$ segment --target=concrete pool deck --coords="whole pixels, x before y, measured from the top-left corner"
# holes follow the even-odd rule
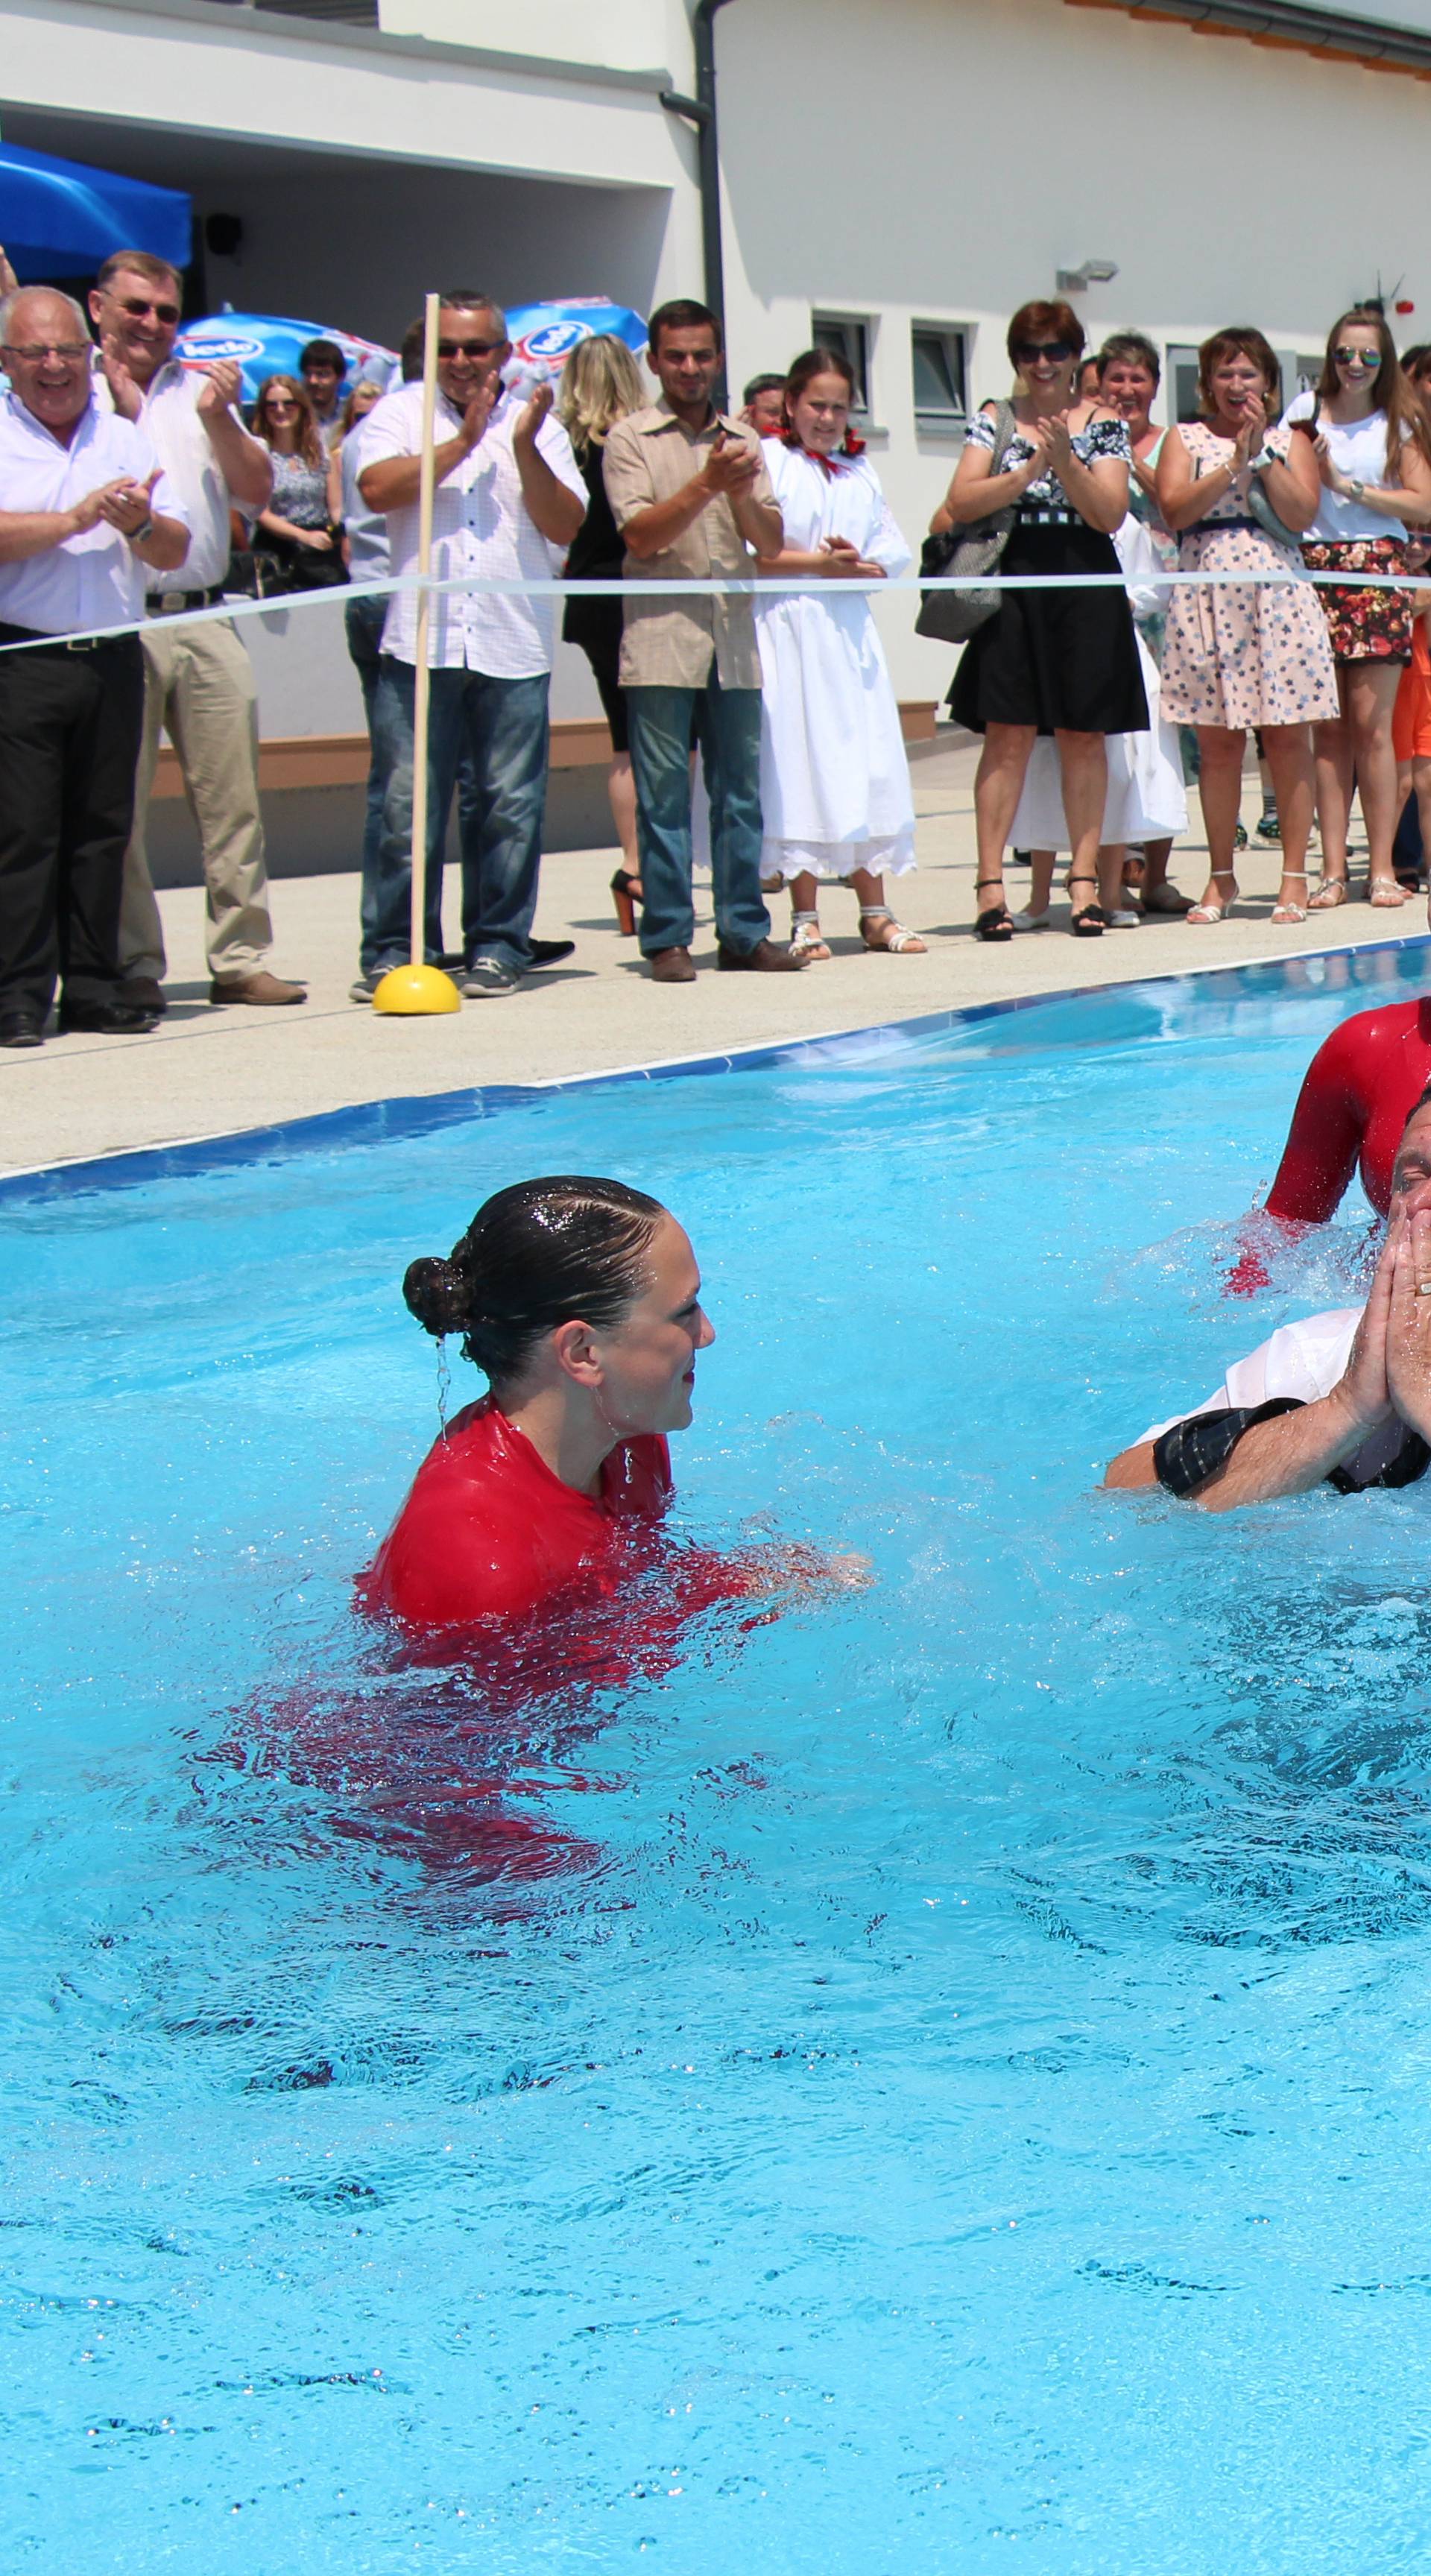
[[[528,1083],[822,1035],[943,1009],[1266,958],[1282,959],[1426,934],[1426,911],[1419,898],[1398,910],[1373,910],[1360,897],[1291,929],[1270,926],[1280,853],[1254,841],[1240,859],[1241,904],[1229,923],[1197,930],[1172,920],[1078,941],[1067,935],[1068,903],[1055,899],[1053,929],[990,948],[970,938],[975,870],[972,791],[977,745],[934,746],[914,763],[920,870],[891,889],[900,917],[931,940],[925,957],[867,955],[858,945],[854,897],[836,887],[822,901],[822,924],[835,956],[794,979],[702,973],[692,987],[653,987],[641,970],[636,943],[618,938],[606,885],[618,854],[606,850],[546,857],[537,930],[576,939],[575,956],[502,1002],[469,1002],[458,1015],[428,1020],[383,1019],[345,998],[356,966],[357,875],[283,879],[274,889],[278,971],[304,975],[311,998],[298,1010],[212,1009],[202,960],[202,893],[186,887],[161,895],[170,955],[169,1015],[148,1038],[53,1037],[37,1053],[0,1053],[0,1171],[8,1172],[258,1127],[390,1096],[431,1094],[486,1083]],[[1202,892],[1207,854],[1194,804],[1194,827],[1174,853],[1173,876],[1194,897]],[[708,900],[698,903],[697,966],[715,966]],[[777,936],[789,930],[784,898],[771,899]],[[1250,779],[1243,809],[1250,830],[1260,804]],[[456,885],[448,872],[448,924],[455,918]],[[1010,871],[1013,902],[1027,876]]]

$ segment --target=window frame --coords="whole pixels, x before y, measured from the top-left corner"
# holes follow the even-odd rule
[[[866,313],[842,312],[836,307],[812,308],[810,347],[828,346],[845,354],[856,374],[855,397],[851,405],[851,419],[862,432],[873,426],[872,365],[876,332],[875,317]],[[846,335],[854,335],[854,347],[850,346]]]
[[[973,326],[961,322],[912,319],[910,325],[911,394],[917,436],[966,436],[971,415],[970,392]],[[947,371],[958,379],[963,407],[932,409],[919,403],[915,367],[916,344],[922,339],[936,341],[946,361],[952,353],[956,363]]]

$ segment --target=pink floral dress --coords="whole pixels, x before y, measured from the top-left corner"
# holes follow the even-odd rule
[[[1174,586],[1168,616],[1162,668],[1162,714],[1174,722],[1232,730],[1336,720],[1341,708],[1325,618],[1312,585],[1300,579],[1296,585]],[[1183,571],[1303,573],[1300,550],[1271,536],[1252,518],[1248,498],[1249,472],[1243,471],[1205,517],[1181,536],[1178,568]],[[1180,427],[1196,475],[1208,474],[1230,457],[1234,444],[1201,422]],[[1285,459],[1293,432],[1272,428],[1265,444],[1276,455]]]

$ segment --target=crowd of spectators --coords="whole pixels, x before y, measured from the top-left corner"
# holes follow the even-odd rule
[[[792,973],[827,959],[820,889],[850,886],[867,950],[922,953],[888,905],[885,880],[914,866],[914,813],[900,717],[870,598],[912,559],[855,428],[856,388],[846,353],[816,346],[721,405],[724,353],[715,316],[684,298],[651,316],[646,368],[614,337],[583,340],[556,385],[516,377],[503,311],[484,290],[454,288],[440,299],[434,469],[430,659],[426,949],[473,999],[504,998],[573,945],[533,935],[548,759],[548,692],[558,630],[588,656],[610,736],[616,913],[661,983],[693,981],[694,875],[709,865],[721,970]],[[1212,925],[1232,908],[1247,733],[1254,732],[1272,790],[1261,830],[1283,846],[1277,923],[1346,899],[1348,807],[1358,793],[1369,839],[1369,900],[1396,907],[1417,864],[1394,839],[1403,806],[1431,813],[1431,593],[1381,588],[1369,576],[1416,569],[1431,516],[1430,351],[1398,357],[1380,309],[1355,306],[1333,325],[1320,380],[1279,418],[1280,370],[1260,331],[1221,330],[1200,351],[1198,420],[1157,425],[1158,353],[1139,333],[1119,333],[1091,358],[1067,303],[1027,303],[1009,326],[1012,395],[977,412],[930,534],[935,566],[966,536],[993,537],[1003,573],[1106,578],[1003,591],[970,626],[948,706],[983,742],[976,786],[979,938],[1048,927],[1059,851],[1066,853],[1071,929],[1086,938],[1161,912]],[[211,1001],[283,1008],[306,994],[273,973],[252,669],[232,621],[194,617],[245,580],[261,597],[352,584],[344,615],[370,735],[356,1001],[409,954],[417,593],[368,588],[418,569],[422,326],[406,334],[396,382],[348,381],[343,350],[319,338],[243,412],[236,365],[179,363],[180,279],[160,260],[126,251],[105,262],[85,309],[53,288],[14,288],[0,306],[0,646],[0,738],[0,1045],[36,1046],[58,990],[61,1026],[142,1034],[164,1011],[165,948],[144,843],[161,727],[172,742],[202,845]],[[1187,816],[1183,780],[1198,779],[1211,870],[1197,905],[1168,884],[1168,853]],[[443,854],[455,799],[461,852],[461,951],[443,940]],[[1010,910],[1005,868],[1032,853],[1031,901]],[[624,575],[662,586],[622,600],[580,590]],[[767,895],[790,890],[790,941],[774,938]],[[560,603],[518,587],[564,573],[575,586]],[[1171,586],[1170,568],[1260,580]],[[1319,820],[1323,873],[1309,895],[1305,854]]]

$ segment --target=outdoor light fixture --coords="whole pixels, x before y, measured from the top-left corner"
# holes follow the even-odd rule
[[[1062,293],[1083,291],[1092,283],[1105,284],[1112,281],[1119,273],[1118,265],[1112,261],[1090,258],[1077,268],[1061,268],[1056,271],[1056,286]]]

